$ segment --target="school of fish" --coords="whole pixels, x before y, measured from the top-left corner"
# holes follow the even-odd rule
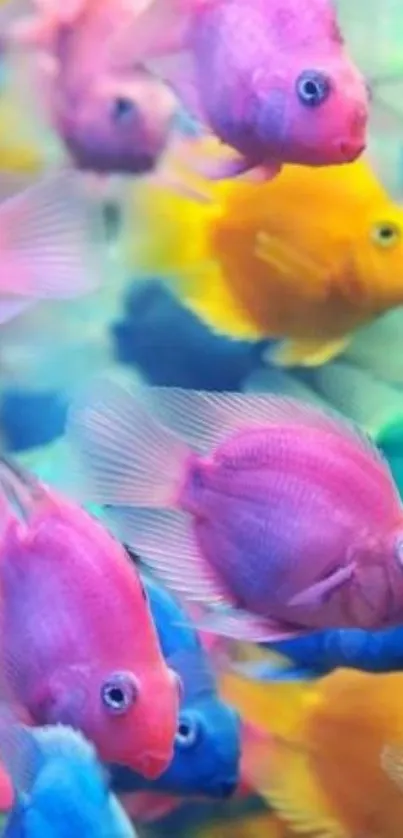
[[[403,8],[393,0],[115,0],[0,0],[0,835],[4,838],[198,838],[400,838],[403,828],[403,266],[402,151]]]

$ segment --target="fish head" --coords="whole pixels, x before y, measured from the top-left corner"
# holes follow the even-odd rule
[[[168,142],[171,128],[177,116],[176,99],[168,87],[145,71],[138,69],[129,77],[100,77],[94,83],[83,88],[78,96],[66,97],[63,107],[59,109],[58,126],[65,143],[80,168],[105,173],[140,175],[153,172]]]
[[[368,117],[369,98],[365,80],[350,60],[337,52],[321,56],[307,49],[291,58],[288,54],[275,70],[261,69],[254,77],[254,105],[253,122],[257,140],[266,151],[266,160],[272,157],[286,163],[314,166],[337,165],[354,161],[365,148]]]
[[[157,782],[159,790],[182,795],[201,795],[219,799],[229,798],[235,791],[239,780],[239,768],[241,752],[240,729],[240,720],[236,712],[214,695],[182,707],[179,717],[176,735],[173,760],[162,776]]]
[[[37,709],[34,717],[44,724],[65,724],[83,732],[87,739],[95,744],[98,754],[103,761],[123,765],[152,781],[167,768],[172,758],[177,724],[181,690],[180,678],[165,664],[157,645],[154,650],[147,642],[147,635],[144,639],[144,654],[132,659],[132,666],[127,654],[121,656],[122,668],[106,667],[95,662],[91,665],[73,666],[57,672],[48,684],[45,698]],[[146,658],[150,650],[150,661]]]
[[[403,305],[403,211],[390,201],[380,201],[373,211],[363,216],[361,225],[356,224],[355,235],[353,261],[357,282],[365,291],[368,300],[372,305],[376,313],[381,313],[391,307]]]

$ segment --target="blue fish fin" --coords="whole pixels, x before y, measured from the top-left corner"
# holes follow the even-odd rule
[[[19,724],[14,715],[4,704],[0,709],[0,760],[4,765],[12,781],[16,795],[23,800],[25,795],[29,795],[41,763],[41,751],[30,728]]]
[[[211,666],[207,656],[202,649],[192,650],[183,649],[173,654],[166,659],[168,664],[181,678],[184,690],[184,699],[185,703],[196,700],[204,695],[211,695],[216,689],[215,677]]]

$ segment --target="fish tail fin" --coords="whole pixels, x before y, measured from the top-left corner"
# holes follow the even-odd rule
[[[100,282],[101,265],[96,248],[96,212],[92,213],[77,180],[73,174],[62,171],[51,175],[15,194],[15,181],[3,178],[0,188],[6,199],[0,209],[0,286],[2,294],[34,301],[40,299],[70,299],[88,294],[96,289]],[[9,319],[6,306],[4,313],[0,302],[0,320]],[[99,242],[102,235],[101,225],[99,231]]]
[[[177,491],[184,479],[190,450],[185,443],[153,417],[153,412],[147,404],[147,389],[139,387],[137,391],[128,389],[117,381],[101,377],[94,380],[88,391],[73,404],[68,417],[67,436],[72,451],[77,455],[78,469],[90,494],[86,499],[96,503],[120,507],[175,507]]]
[[[246,722],[256,727],[269,736],[290,737],[300,728],[304,709],[304,699],[311,687],[308,683],[301,681],[277,681],[256,680],[248,674],[248,667],[237,666],[221,673],[219,680],[220,694],[223,699],[236,708]]]
[[[220,695],[240,712],[244,721],[242,775],[247,784],[260,794],[285,820],[295,832],[302,834],[322,834],[334,838],[347,838],[328,800],[317,783],[309,761],[309,746],[305,725],[312,701],[316,698],[315,687],[304,682],[262,682],[249,680],[243,675],[241,667],[223,675],[220,681]]]

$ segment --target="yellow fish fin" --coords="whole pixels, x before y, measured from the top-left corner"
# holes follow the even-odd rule
[[[397,785],[402,792],[403,790],[403,743],[396,745],[385,745],[381,753],[380,762],[383,770],[391,781]]]
[[[270,359],[276,366],[300,366],[311,367],[320,366],[335,358],[345,350],[349,344],[351,339],[350,335],[346,335],[341,338],[331,340],[317,339],[285,340],[273,350],[270,350]]]
[[[254,680],[234,670],[230,669],[221,673],[219,679],[220,694],[224,700],[236,708],[246,723],[256,727],[269,736],[297,736],[305,710],[306,697],[312,693],[312,685],[303,682],[291,681],[283,682],[279,681],[273,682]]]
[[[338,820],[336,814],[332,812],[331,804],[316,782],[309,765],[309,754],[300,746],[291,744],[278,740],[272,745],[271,754],[267,748],[265,759],[262,748],[261,759],[255,754],[254,764],[249,774],[248,779],[264,799],[268,800],[295,832],[319,838],[350,838],[349,834]]]
[[[276,272],[277,281],[283,282],[285,292],[288,284],[290,292],[295,293],[295,281],[304,283],[304,297],[318,300],[325,299],[328,295],[327,268],[317,261],[300,252],[291,245],[283,241],[278,237],[261,231],[256,235],[255,246],[255,256],[264,262],[271,269]]]

